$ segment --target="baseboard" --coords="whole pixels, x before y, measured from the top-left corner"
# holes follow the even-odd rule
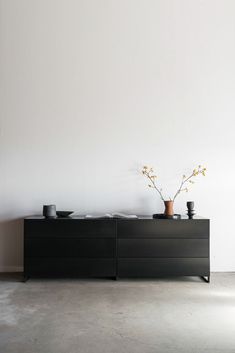
[[[23,272],[23,266],[4,266],[0,267],[0,273],[3,272],[3,273],[12,272]]]

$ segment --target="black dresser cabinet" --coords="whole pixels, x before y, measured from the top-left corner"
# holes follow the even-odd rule
[[[158,220],[149,218],[129,219],[95,219],[67,218],[45,219],[41,217],[29,217],[24,220],[24,270],[25,278],[37,276],[45,277],[50,276],[82,277],[151,278],[165,276],[199,276],[208,281],[210,274],[209,247],[209,220],[200,218],[191,220],[187,219],[175,220]]]

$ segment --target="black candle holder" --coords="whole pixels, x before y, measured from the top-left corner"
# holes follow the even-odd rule
[[[189,219],[193,219],[193,217],[196,213],[194,209],[194,202],[192,201],[188,201],[187,203],[187,207],[188,211],[187,209],[187,214],[189,218]]]

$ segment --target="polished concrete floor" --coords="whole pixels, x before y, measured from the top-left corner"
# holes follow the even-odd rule
[[[157,353],[235,353],[235,273],[212,274],[210,285],[197,278],[188,278],[153,280],[83,280],[30,280],[26,283],[22,283],[14,276],[0,276],[0,353]]]

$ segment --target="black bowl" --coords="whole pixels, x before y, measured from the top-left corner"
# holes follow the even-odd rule
[[[153,214],[153,218],[156,219],[172,219],[176,220],[177,219],[181,219],[181,215],[179,214],[175,214],[171,216],[168,216],[164,214]]]
[[[56,211],[56,215],[59,217],[67,217],[71,215],[74,211]]]

